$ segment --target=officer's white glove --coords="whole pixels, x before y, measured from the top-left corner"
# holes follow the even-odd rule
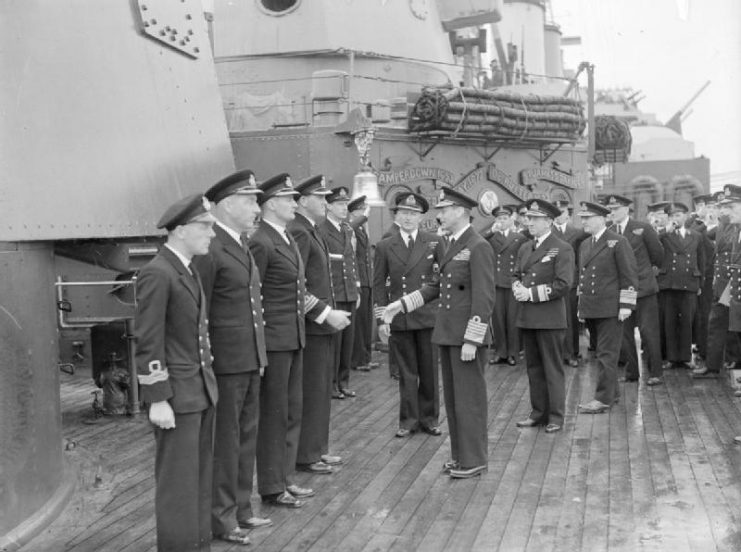
[[[341,330],[350,325],[350,313],[346,311],[333,309],[327,314],[325,321],[332,327],[337,330]]]
[[[174,412],[168,401],[159,401],[151,404],[149,410],[149,419],[152,424],[163,429],[170,429],[175,428],[175,421]]]
[[[620,308],[619,311],[618,318],[621,322],[627,319],[631,316],[632,312],[632,310],[628,308]]]
[[[395,316],[402,311],[402,305],[400,300],[398,300],[393,302],[386,306],[384,310],[382,319],[385,324],[390,324]]]
[[[381,324],[378,328],[378,333],[382,343],[387,344],[389,340],[390,334],[390,324]]]
[[[477,349],[476,345],[469,343],[464,343],[461,350],[461,360],[465,362],[471,361],[475,359]]]

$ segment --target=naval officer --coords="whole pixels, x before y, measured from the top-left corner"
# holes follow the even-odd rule
[[[155,444],[155,506],[157,546],[159,552],[180,552],[184,550],[210,550],[211,532],[212,456],[214,412],[218,394],[209,341],[206,302],[198,274],[191,262],[192,256],[207,254],[212,236],[214,219],[210,212],[210,204],[203,196],[197,194],[182,199],[167,209],[156,226],[168,230],[167,241],[155,258],[141,269],[137,278],[137,304],[134,335],[137,345],[135,358],[142,402],[148,405],[148,417],[154,428]]]
[[[441,237],[418,229],[422,218],[429,208],[427,200],[420,195],[410,192],[401,192],[394,199],[395,220],[399,223],[399,232],[382,239],[376,246],[374,269],[374,283],[375,311],[379,325],[379,334],[388,336],[389,358],[399,369],[399,422],[395,437],[406,438],[419,429],[435,436],[442,434],[438,426],[439,410],[438,359],[431,337],[435,323],[437,304],[430,303],[410,313],[396,315],[390,326],[383,323],[382,317],[385,306],[410,291],[436,279],[441,252],[440,247]]]
[[[573,277],[574,253],[570,245],[552,233],[552,223],[560,214],[560,208],[540,198],[528,202],[528,226],[533,239],[521,247],[518,253],[511,291],[520,306],[516,322],[521,329],[530,390],[531,412],[526,420],[517,422],[517,427],[532,427],[545,424],[545,433],[553,433],[562,430],[565,411],[565,388],[563,360],[564,338],[567,326],[567,301]]]
[[[324,175],[315,175],[300,183],[296,188],[300,195],[295,219],[289,223],[288,228],[298,247],[303,261],[306,285],[306,290],[323,305],[323,314],[314,319],[306,317],[306,345],[304,350],[303,403],[300,437],[297,456],[297,468],[315,474],[331,474],[334,466],[343,462],[341,457],[329,454],[329,432],[332,384],[334,374],[335,334],[350,323],[349,312],[334,310],[334,298],[328,249],[317,229],[317,224],[324,220],[326,209],[326,197],[330,192],[326,186]]]
[[[522,233],[516,231],[514,217],[517,206],[505,205],[494,208],[492,215],[496,218],[490,229],[482,234],[489,242],[495,254],[495,273],[496,295],[495,306],[492,318],[492,325],[494,337],[495,358],[491,359],[491,364],[502,363],[515,365],[520,352],[519,333],[516,323],[518,304],[512,293],[512,277],[515,271],[517,255],[522,245],[529,241]]]
[[[584,229],[592,236],[581,243],[579,256],[580,268],[580,281],[578,291],[578,318],[590,321],[596,334],[595,358],[597,363],[598,377],[593,400],[579,407],[581,412],[595,414],[607,411],[619,398],[617,366],[622,340],[622,324],[636,307],[638,279],[635,256],[627,239],[606,228],[606,218],[611,212],[606,206],[583,201],[578,215],[582,218]]]
[[[294,481],[301,424],[303,388],[303,349],[305,345],[305,316],[314,317],[322,315],[326,309],[316,299],[306,294],[303,262],[295,242],[287,232],[286,227],[295,217],[297,194],[288,174],[282,173],[263,182],[260,186],[262,193],[257,197],[262,209],[262,220],[250,239],[249,246],[260,274],[262,285],[266,344],[268,365],[261,382],[257,458],[258,490],[264,502],[277,506],[296,508],[304,505],[301,499],[315,495],[313,490],[299,487]]]
[[[208,306],[209,332],[214,358],[213,367],[216,376],[220,397],[216,411],[216,427],[214,437],[214,469],[212,519],[212,531],[217,538],[239,544],[249,544],[249,538],[243,530],[271,525],[271,520],[252,515],[251,499],[257,439],[260,379],[267,363],[262,313],[261,288],[259,274],[243,234],[252,229],[260,210],[256,197],[259,193],[253,171],[246,169],[235,172],[216,183],[204,195],[215,205],[213,212],[217,220],[214,226],[215,236],[206,255],[196,256],[193,262],[200,274]]]
[[[440,262],[440,278],[438,282],[425,285],[420,289],[404,296],[386,307],[383,320],[389,323],[398,312],[408,313],[439,297],[440,304],[431,341],[439,346],[445,403],[451,443],[452,458],[442,467],[452,478],[471,478],[486,471],[488,459],[487,442],[487,393],[484,372],[489,334],[488,327],[495,300],[494,267],[494,255],[489,243],[473,229],[470,223],[471,210],[478,205],[476,200],[448,187],[442,187],[435,208],[440,211],[441,226],[449,233],[449,244]]]

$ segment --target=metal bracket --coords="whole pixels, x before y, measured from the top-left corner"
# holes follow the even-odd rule
[[[420,160],[424,160],[424,158],[439,144],[438,140],[432,143],[425,149],[423,149],[423,145],[421,141],[414,144],[416,145],[409,144],[411,149],[417,154]]]
[[[540,148],[540,163],[543,164],[559,150],[564,144],[559,144],[549,152],[547,148]],[[544,155],[545,152],[545,157]]]
[[[488,155],[486,153],[486,148],[483,153],[477,148],[473,147],[472,148],[485,162],[489,163],[494,156],[501,150],[503,146],[499,146],[494,149],[492,153]]]
[[[171,47],[192,58],[198,58],[201,51],[196,39],[193,22],[194,17],[199,12],[193,12],[185,2],[175,2],[171,0],[136,0],[139,11],[141,29],[144,34]]]

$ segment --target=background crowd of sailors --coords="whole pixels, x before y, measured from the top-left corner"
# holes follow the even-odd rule
[[[239,544],[249,544],[248,531],[273,524],[251,508],[254,474],[263,504],[298,509],[316,492],[296,484],[296,470],[329,475],[344,460],[329,450],[330,403],[362,393],[351,388],[351,371],[377,368],[371,359],[374,319],[380,339],[388,342],[390,375],[399,380],[399,420],[396,438],[408,438],[418,431],[439,437],[439,377],[442,383],[452,455],[442,468],[453,480],[474,477],[488,469],[486,364],[519,364],[523,357],[530,384],[531,413],[518,427],[544,426],[547,434],[562,430],[565,411],[565,366],[580,366],[579,328],[587,326],[598,374],[593,399],[578,407],[581,413],[606,413],[619,399],[619,379],[661,386],[666,368],[689,368],[693,377],[714,377],[741,359],[741,248],[738,244],[741,219],[741,187],[729,186],[718,196],[696,196],[693,212],[680,202],[651,204],[648,222],[632,219],[630,199],[612,194],[599,203],[583,202],[577,214],[583,226],[574,226],[571,204],[534,199],[523,204],[497,206],[492,226],[480,234],[470,225],[476,200],[444,186],[434,206],[440,227],[435,235],[419,227],[430,206],[422,195],[406,191],[393,197],[394,224],[377,244],[368,243],[366,198],[351,198],[347,187],[327,188],[321,174],[294,185],[287,173],[257,183],[253,172],[243,169],[221,180],[203,193],[180,199],[165,212],[157,225],[168,232],[162,251],[138,273],[136,327],[138,380],[155,434],[155,491],[158,551],[209,550],[212,537]],[[640,364],[634,328],[640,331]]]

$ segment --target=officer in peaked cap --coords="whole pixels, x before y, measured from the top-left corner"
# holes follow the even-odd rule
[[[400,210],[406,210],[419,212],[423,214],[429,210],[429,204],[423,196],[412,192],[401,192],[395,196],[392,211],[397,212]]]
[[[335,335],[334,385],[332,397],[338,399],[356,396],[356,392],[349,388],[349,380],[351,368],[355,325],[355,315],[360,299],[360,285],[354,248],[353,249],[354,232],[347,222],[348,206],[351,199],[348,188],[341,186],[332,189],[327,197],[327,215],[324,221],[318,225],[318,230],[327,245],[330,259],[333,290],[337,309],[350,313],[351,324]]]
[[[648,221],[657,232],[661,229],[665,227],[668,220],[670,204],[670,202],[662,201],[647,205],[647,217]]]
[[[289,223],[288,230],[298,246],[303,261],[307,293],[314,299],[306,298],[323,306],[322,314],[314,319],[306,317],[306,343],[304,351],[303,404],[300,435],[297,457],[297,468],[315,474],[328,474],[334,471],[333,466],[341,463],[342,458],[329,453],[329,430],[332,381],[334,374],[334,350],[335,334],[349,324],[349,313],[336,310],[332,287],[330,262],[326,243],[317,230],[317,225],[324,220],[326,213],[326,196],[330,194],[323,175],[314,175],[295,186],[300,195],[295,219]]]
[[[372,292],[372,277],[373,272],[371,254],[371,246],[366,228],[368,219],[368,205],[364,194],[348,202],[348,222],[354,233],[354,239],[358,277],[360,284],[360,302],[356,314],[353,350],[351,364],[351,368],[355,370],[368,371],[379,366],[378,363],[372,361],[371,356],[373,331]]]
[[[739,223],[741,223],[741,186],[727,184],[722,191],[714,193],[720,213],[717,226],[708,232],[715,240],[715,256],[713,273],[712,302],[708,319],[708,342],[707,355],[704,366],[699,366],[692,371],[693,377],[717,377],[721,370],[724,360],[735,363],[741,360],[741,344],[738,331],[741,327],[741,312],[738,308],[738,281],[739,271],[733,267],[741,261],[735,253],[739,239]],[[730,323],[732,313],[734,322]],[[731,326],[738,329],[730,331]]]
[[[527,224],[528,222],[526,213],[527,213],[527,203],[522,203],[516,206],[516,226],[519,232],[523,234],[527,239],[533,239],[529,232]]]
[[[440,435],[439,422],[438,348],[431,341],[437,308],[437,304],[429,304],[411,313],[398,315],[390,324],[384,323],[382,316],[384,307],[409,291],[419,288],[437,277],[436,270],[442,255],[442,239],[437,235],[423,231],[419,226],[430,204],[421,196],[411,192],[402,192],[394,198],[395,221],[399,230],[384,238],[376,244],[373,284],[374,312],[378,321],[379,335],[388,339],[389,365],[392,374],[397,373],[399,381],[399,402],[397,438],[405,438],[419,430],[435,435]]]
[[[281,173],[270,178],[262,182],[259,186],[262,194],[258,196],[258,203],[262,205],[272,198],[277,197],[291,197],[295,199],[300,193],[294,189],[290,175],[286,173]]]
[[[494,253],[489,243],[470,226],[471,209],[477,206],[476,200],[448,187],[442,187],[435,208],[439,210],[443,228],[450,233],[450,243],[441,260],[439,281],[426,284],[416,291],[406,294],[386,307],[383,317],[389,323],[398,312],[408,313],[439,297],[440,303],[431,340],[439,346],[445,402],[451,441],[452,459],[443,467],[452,478],[469,478],[480,474],[487,469],[487,395],[484,371],[489,334],[488,327],[495,299],[494,266]]]
[[[669,207],[670,219],[663,232],[659,234],[664,251],[663,263],[657,279],[661,295],[665,351],[665,359],[673,368],[687,368],[692,359],[692,322],[697,304],[697,295],[701,293],[703,285],[705,265],[705,251],[702,234],[686,228],[689,209],[684,203],[674,202]]]
[[[210,203],[199,193],[182,199],[167,209],[156,226],[168,230],[167,241],[155,258],[140,270],[137,280],[137,305],[134,334],[137,342],[136,363],[142,401],[148,405],[149,419],[154,426],[155,444],[155,510],[158,547],[164,550],[206,549],[210,544],[211,524],[210,514],[211,484],[211,470],[201,468],[212,463],[212,434],[214,411],[218,395],[209,342],[205,298],[196,269],[191,264],[192,256],[205,254],[214,235]]]
[[[622,322],[630,316],[636,305],[638,280],[635,256],[626,238],[606,228],[606,217],[611,213],[609,208],[593,202],[582,202],[578,215],[582,218],[584,229],[592,236],[582,242],[579,253],[580,275],[578,305],[579,318],[587,320],[596,333],[596,357],[598,368],[598,379],[593,400],[580,406],[581,412],[595,414],[605,412],[616,402],[619,396],[617,366],[622,340]]]
[[[636,310],[623,323],[623,338],[621,352],[626,364],[625,381],[638,381],[640,376],[634,332],[636,325],[639,329],[643,349],[646,353],[648,373],[644,375],[649,386],[662,384],[662,364],[659,324],[658,293],[659,290],[655,274],[662,265],[664,251],[658,236],[650,224],[632,219],[628,210],[633,201],[624,196],[614,194],[606,197],[606,206],[611,209],[612,231],[625,237],[631,245],[637,263],[638,281]]]
[[[568,325],[566,299],[571,288],[571,281],[574,275],[574,253],[570,245],[552,233],[552,222],[562,213],[558,207],[542,199],[534,199],[528,202],[528,220],[530,232],[535,237],[523,245],[517,254],[517,265],[513,273],[512,294],[520,306],[517,316],[517,327],[521,329],[530,388],[531,412],[527,419],[517,423],[518,428],[545,425],[547,434],[559,431],[563,428],[565,409],[565,388],[563,360],[564,335]]]
[[[263,501],[276,506],[294,508],[302,506],[304,498],[314,494],[312,489],[298,487],[295,473],[302,416],[303,372],[303,351],[305,344],[305,319],[315,320],[325,312],[325,306],[306,292],[303,260],[295,242],[287,231],[287,226],[295,217],[297,192],[294,188],[289,175],[284,172],[263,182],[259,187],[263,193],[258,197],[262,207],[262,218],[257,229],[250,238],[249,247],[259,271],[262,284],[266,345],[268,365],[261,382],[257,454],[257,471],[258,489]]]
[[[239,526],[256,527],[271,524],[270,520],[254,516],[250,500],[257,443],[260,382],[267,363],[259,272],[246,244],[245,235],[254,228],[256,218],[261,211],[256,199],[262,192],[257,186],[254,173],[247,168],[223,178],[206,191],[205,197],[215,204],[213,211],[217,221],[214,227],[216,236],[211,242],[208,254],[195,257],[194,262],[200,274],[209,309],[209,330],[214,358],[213,366],[219,390],[214,437],[214,451],[212,531],[217,538],[233,543],[244,544],[250,542],[247,533]]]
[[[500,205],[491,212],[495,219],[491,227],[482,232],[482,236],[490,243],[495,255],[495,276],[496,294],[495,307],[492,314],[492,328],[494,336],[494,345],[495,349],[493,357],[489,359],[490,364],[499,364],[506,363],[510,365],[515,365],[520,352],[519,331],[516,325],[517,303],[512,293],[511,285],[518,249],[528,240],[524,235],[516,231],[513,214],[517,212],[517,205]]]
[[[574,273],[570,291],[566,299],[568,322],[568,326],[565,334],[564,357],[564,363],[574,367],[578,366],[580,356],[580,346],[579,342],[580,332],[580,324],[577,313],[577,290],[579,277],[578,260],[579,247],[582,241],[590,236],[582,229],[572,224],[573,206],[569,200],[560,199],[552,203],[559,208],[561,214],[555,219],[551,230],[555,236],[567,242],[571,247],[574,253]]]

